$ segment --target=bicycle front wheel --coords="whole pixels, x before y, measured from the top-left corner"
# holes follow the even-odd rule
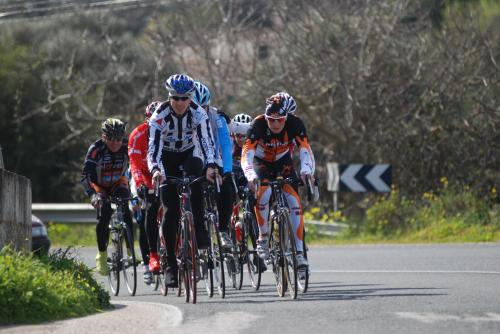
[[[261,264],[262,261],[260,260],[256,250],[256,243],[258,230],[257,223],[251,214],[252,213],[245,212],[244,225],[242,239],[246,254],[246,261],[247,269],[252,287],[256,291],[260,289],[262,271]]]
[[[269,245],[271,261],[273,272],[275,279],[277,291],[279,296],[282,297],[285,295],[287,288],[287,283],[285,264],[284,254],[280,242],[280,233],[279,229],[281,229],[279,222],[274,216],[271,221],[272,221],[271,234],[270,233]],[[274,232],[276,228],[278,231]]]
[[[210,238],[211,240],[210,249],[211,258],[213,269],[214,284],[217,288],[219,295],[223,298],[225,298],[225,285],[224,262],[224,255],[221,242],[219,231],[215,221],[211,217],[209,220]]]
[[[189,296],[185,298],[188,303],[190,298],[192,303],[195,304],[197,300],[197,247],[193,216],[190,212],[186,214],[186,218],[184,223],[186,230],[186,236],[185,245],[186,249],[185,254],[186,255],[185,262],[186,266],[185,277],[185,281],[187,278],[186,286],[189,285]],[[186,292],[186,296],[188,295]]]
[[[282,251],[284,255],[284,272],[286,277],[289,294],[292,299],[296,299],[297,297],[298,283],[297,285],[298,278],[297,269],[296,248],[294,231],[292,225],[289,215],[287,213],[283,213],[280,218],[280,235],[281,241]]]
[[[122,258],[122,250],[118,235],[114,232],[112,232],[112,241],[113,249],[111,255],[111,257],[107,259],[108,267],[109,271],[108,272],[108,278],[110,289],[114,296],[118,296],[120,285],[120,266]]]
[[[137,271],[135,254],[133,237],[132,236],[132,231],[127,227],[122,228],[122,237],[120,238],[121,242],[125,241],[126,250],[126,254],[124,254],[122,262],[122,268],[125,284],[126,282],[127,289],[130,295],[133,296],[135,295],[137,286]]]

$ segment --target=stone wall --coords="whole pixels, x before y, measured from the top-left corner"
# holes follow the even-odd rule
[[[0,169],[0,249],[7,244],[11,244],[15,250],[31,251],[31,207],[32,203],[31,192],[31,183],[28,178],[9,172],[4,169]]]

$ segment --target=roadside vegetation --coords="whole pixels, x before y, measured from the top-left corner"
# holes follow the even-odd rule
[[[88,315],[111,307],[109,293],[93,278],[91,269],[75,258],[70,249],[51,252],[48,256],[39,258],[13,251],[10,247],[5,247],[0,252],[0,325],[27,323],[35,323]]]
[[[320,235],[314,229],[309,232],[310,243],[372,243],[393,242],[398,243],[465,242],[487,242],[500,241],[500,207],[496,203],[498,194],[496,188],[492,187],[487,195],[478,193],[467,186],[449,186],[447,178],[441,178],[441,188],[435,191],[423,193],[420,197],[410,198],[403,195],[395,187],[387,196],[380,196],[372,203],[367,203],[368,208],[363,218],[348,219],[339,212],[332,214],[323,212],[318,208],[313,208],[305,214],[306,219],[341,222],[346,223],[348,227],[338,236],[333,238]]]

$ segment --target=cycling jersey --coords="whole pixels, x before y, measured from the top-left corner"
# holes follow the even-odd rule
[[[128,153],[130,160],[130,170],[135,184],[138,189],[142,185],[146,185],[149,189],[153,189],[152,180],[152,176],[148,168],[147,160],[148,142],[149,128],[147,121],[134,129],[129,137],[128,146]]]
[[[209,106],[209,110],[207,113],[209,117],[210,121],[211,127],[213,131],[217,161],[217,165],[223,169],[223,173],[231,172],[232,170],[233,159],[232,158],[232,145],[226,120],[226,116],[222,112],[217,109],[213,107]]]
[[[161,159],[163,151],[170,152],[186,152],[194,147],[193,156],[204,160],[206,164],[215,164],[214,142],[209,120],[207,113],[199,106],[195,103],[191,102],[186,112],[181,116],[175,114],[168,101],[161,104],[154,112],[149,122],[149,128],[148,167],[150,171],[159,170],[165,175],[164,168]]]
[[[122,185],[127,183],[125,174],[127,170],[128,166],[127,139],[123,139],[121,148],[115,153],[111,152],[107,147],[103,139],[100,139],[92,144],[89,149],[86,156],[82,173],[82,183],[88,196],[96,192],[108,191],[118,185]]]
[[[304,124],[299,118],[293,115],[288,115],[284,128],[280,133],[276,134],[272,133],[268,126],[264,115],[259,115],[253,122],[248,132],[246,140],[243,149],[241,162],[243,170],[247,179],[251,181],[258,177],[254,169],[254,158],[269,163],[273,163],[290,154],[290,149],[295,144],[298,146],[300,155],[301,169],[301,174],[314,174],[315,166],[314,156],[310,147]]]

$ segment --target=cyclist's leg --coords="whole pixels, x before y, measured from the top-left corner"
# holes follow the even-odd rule
[[[120,198],[130,198],[130,192],[128,186],[128,181],[124,178],[122,178],[119,182],[117,186],[113,189],[113,195]],[[128,229],[130,230],[132,235],[132,239],[134,240],[133,228],[132,221],[132,216],[130,211],[128,205],[125,205],[123,208],[124,220],[127,225]]]
[[[171,184],[161,187],[161,200],[164,210],[164,214],[161,225],[162,232],[165,237],[167,256],[167,270],[172,273],[171,282],[177,282],[177,262],[175,252],[175,245],[180,216],[179,205],[179,200],[176,186]],[[167,152],[162,157],[164,168],[166,175],[174,176],[178,177],[182,176],[179,167],[182,162],[182,153]]]
[[[158,228],[156,219],[160,203],[156,199],[155,201],[154,195],[149,195],[147,203],[148,201],[149,208],[147,208],[147,221],[145,227],[148,243],[150,245],[150,251],[156,251],[157,239],[158,241],[159,235]]]
[[[217,207],[219,215],[219,229],[221,233],[221,237],[224,247],[232,247],[232,242],[228,234],[228,228],[229,222],[231,218],[234,200],[234,188],[232,184],[231,185],[232,180],[226,178],[223,182],[220,189],[220,193],[217,199]]]
[[[111,216],[112,212],[110,203],[107,201],[103,201],[101,205],[100,214],[96,228],[96,236],[97,240],[98,252],[96,256],[96,268],[99,273],[104,276],[108,274],[107,257],[107,248],[110,234],[109,223]]]
[[[209,247],[209,242],[208,233],[203,222],[203,203],[201,183],[196,183],[191,188],[191,206],[194,220],[196,237],[198,248],[202,249]],[[191,151],[184,161],[184,169],[188,176],[198,177],[202,175],[203,167],[203,161],[198,157],[193,155],[193,151]]]
[[[291,185],[287,184],[283,188],[285,196],[287,200],[290,210],[290,217],[294,230],[296,246],[298,252],[303,252],[303,234],[304,224],[302,210],[299,195]]]
[[[143,261],[145,266],[149,264],[149,244],[147,238],[145,227],[145,218],[146,210],[140,210],[140,215],[136,215],[136,220],[139,227],[139,244]]]
[[[110,203],[107,201],[103,201],[101,205],[100,214],[96,228],[96,232],[97,244],[99,252],[106,252],[108,243],[110,231],[109,228],[109,223],[111,216],[112,212]]]

